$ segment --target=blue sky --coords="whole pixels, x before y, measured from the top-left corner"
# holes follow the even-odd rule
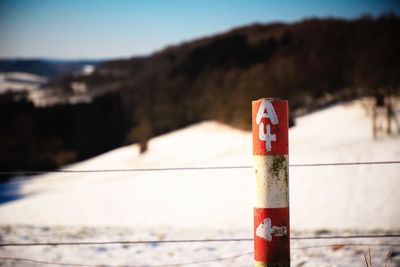
[[[292,1],[282,0],[278,1],[258,0],[144,0],[140,1],[118,0],[0,0],[0,58],[32,58],[39,57],[52,58],[91,59],[125,57],[150,54],[167,46],[200,37],[226,31],[232,28],[256,22],[267,23],[273,21],[291,22],[311,17],[322,17],[331,16],[351,19],[367,13],[375,16],[391,10],[400,15],[400,6],[399,1],[346,0],[326,1]]]

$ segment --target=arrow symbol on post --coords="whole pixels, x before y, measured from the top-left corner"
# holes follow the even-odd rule
[[[263,222],[257,227],[256,231],[256,235],[261,238],[265,239],[270,242],[271,240],[272,242],[272,235],[277,236],[286,236],[287,234],[287,230],[286,226],[279,226],[281,227],[276,226],[272,226],[271,218],[267,218],[263,220]]]

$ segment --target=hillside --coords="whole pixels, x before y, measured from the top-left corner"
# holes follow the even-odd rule
[[[237,127],[249,129],[250,125],[249,101],[265,96],[273,96],[289,99],[293,116],[316,109],[338,100],[351,99],[357,96],[376,93],[379,89],[383,93],[399,93],[400,77],[400,18],[389,14],[378,18],[366,17],[351,21],[336,19],[311,19],[291,24],[280,23],[251,25],[213,36],[169,47],[154,54],[147,58],[135,58],[109,62],[99,66],[93,77],[82,77],[79,81],[87,83],[89,90],[107,89],[122,91],[125,104],[132,117],[132,141],[143,135],[141,128],[146,128],[150,137],[197,121],[212,119],[224,122]],[[63,79],[64,90],[68,90],[68,82]]]
[[[252,218],[253,174],[251,169],[149,172],[73,173],[47,174],[22,183],[20,193],[26,198],[1,206],[0,211],[1,222],[12,224],[89,225],[142,227],[225,228],[251,229]],[[321,230],[325,229],[342,230],[352,229],[356,230],[399,229],[400,211],[392,204],[400,201],[397,191],[399,165],[373,166],[351,166],[296,168],[290,168],[290,197],[292,209],[292,226],[294,230]],[[149,151],[141,156],[138,145],[131,145],[119,148],[86,161],[69,166],[68,170],[134,169],[215,166],[252,166],[251,136],[249,132],[234,129],[216,122],[204,122],[152,139],[149,143]],[[289,131],[290,150],[290,164],[398,160],[400,156],[400,139],[388,137],[372,140],[370,110],[372,101],[365,99],[334,107],[299,118],[297,125]],[[158,217],[153,217],[154,210],[158,210]],[[91,199],[85,205],[81,205],[86,199]],[[162,202],[163,210],[156,208]],[[365,205],[367,199],[372,196],[372,200]],[[185,199],[191,204],[186,206]]]
[[[239,238],[250,238],[248,242],[182,243],[162,244],[155,242],[149,244],[84,246],[28,247],[1,248],[2,255],[51,260],[58,262],[78,262],[88,264],[101,264],[148,266],[199,261],[198,266],[248,266],[252,260],[252,226],[253,218],[254,174],[251,168],[245,169],[183,170],[131,172],[81,173],[53,173],[37,176],[32,179],[16,181],[16,188],[21,198],[0,206],[0,233],[4,242],[71,242],[117,240],[161,240]],[[400,211],[396,205],[400,200],[398,189],[400,168],[398,164],[388,165],[372,165],[290,168],[291,236],[330,235],[369,234],[388,233],[400,230]],[[147,153],[141,156],[139,145],[129,145],[67,167],[66,170],[133,169],[216,166],[252,166],[251,133],[229,127],[213,121],[207,121],[151,139]],[[289,150],[290,164],[398,160],[400,156],[400,139],[384,136],[377,140],[372,139],[370,112],[372,99],[363,99],[325,109],[299,118],[297,124],[289,132],[290,146]],[[362,256],[369,248],[360,246],[329,246],[329,244],[348,243],[370,244],[374,262],[378,266],[384,261],[388,251],[396,252],[396,247],[384,244],[398,244],[398,238],[347,240],[292,240],[292,265],[297,266],[366,266]],[[400,261],[398,254],[393,253],[392,263],[396,266]],[[383,245],[376,248],[373,244]]]
[[[83,96],[86,102],[75,105],[62,105],[37,108],[23,101],[8,103],[1,119],[10,122],[3,126],[0,147],[0,162],[7,162],[0,169],[16,169],[56,168],[66,164],[84,159],[128,143],[140,142],[143,152],[150,138],[205,120],[215,120],[242,129],[250,129],[250,101],[258,98],[272,96],[288,99],[290,104],[290,126],[294,125],[294,118],[340,101],[353,99],[360,96],[380,94],[399,94],[400,82],[400,18],[392,13],[377,17],[363,17],[355,20],[327,19],[311,19],[289,24],[281,23],[249,25],[216,35],[165,48],[149,56],[104,62],[98,65],[91,75],[68,75],[52,81],[49,86],[54,91],[61,91],[62,95]],[[105,129],[115,134],[110,137],[98,134]],[[0,102],[6,102],[14,97],[1,97]],[[67,137],[69,132],[75,137]],[[51,140],[50,144],[43,139]]]

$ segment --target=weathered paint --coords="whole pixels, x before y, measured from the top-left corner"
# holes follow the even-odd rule
[[[254,257],[255,261],[269,263],[269,264],[276,263],[282,263],[287,262],[289,267],[290,259],[290,241],[289,208],[254,208],[254,248],[255,246]],[[269,221],[269,226],[265,223]]]
[[[256,187],[255,201],[254,203],[255,207],[264,208],[281,208],[289,206],[288,177],[288,156],[261,156],[255,155],[253,157],[256,180]]]
[[[265,239],[270,242],[272,241],[272,237],[275,236],[279,237],[282,236],[287,236],[287,227],[286,225],[278,226],[272,225],[272,221],[271,218],[266,217],[256,228],[256,236]]]
[[[252,103],[253,147],[254,166],[256,177],[256,188],[254,214],[254,266],[258,267],[265,266],[290,266],[290,237],[289,214],[289,196],[288,187],[289,183],[288,166],[288,104],[286,100],[264,99],[260,99]]]

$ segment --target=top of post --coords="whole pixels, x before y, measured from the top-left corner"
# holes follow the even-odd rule
[[[288,155],[288,101],[276,98],[262,98],[252,102],[252,118],[253,140],[253,155]]]
[[[286,101],[286,102],[288,101],[277,97],[263,97],[265,98],[261,98],[253,101],[251,102],[256,102],[260,101],[265,100],[273,102],[279,101],[278,102]]]

